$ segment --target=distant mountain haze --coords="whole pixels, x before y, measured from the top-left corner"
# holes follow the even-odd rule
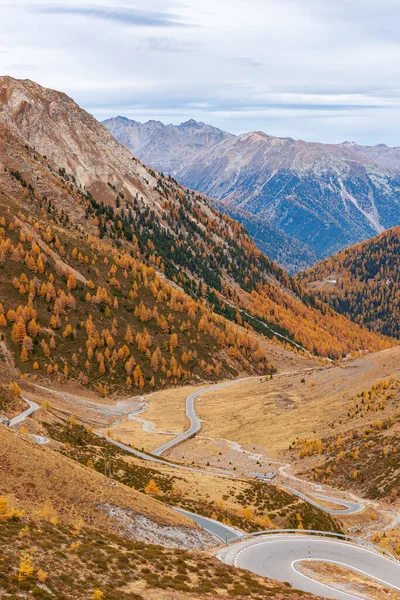
[[[354,142],[349,142],[347,141],[340,144],[341,147],[346,148],[354,152],[372,160],[383,167],[386,168],[400,171],[400,147],[390,147],[385,144],[378,144],[374,146],[367,146],[359,145]]]
[[[275,231],[290,237],[284,244],[295,238],[304,252],[308,249],[309,257],[302,256],[310,264],[317,258],[323,258],[348,246],[371,237],[390,227],[400,224],[400,149],[379,145],[374,147],[360,146],[349,141],[338,145],[306,142],[270,136],[262,132],[252,132],[235,136],[208,125],[191,120],[176,126],[152,121],[142,124],[120,116],[103,122],[113,135],[145,163],[175,177],[184,185],[218,199],[224,211],[240,210],[243,220],[249,214],[271,224]],[[294,263],[283,256],[278,262],[291,270],[298,270]],[[261,247],[263,240],[258,234],[257,244]],[[279,256],[268,254],[277,261]]]
[[[106,119],[103,123],[110,131],[118,141],[127,147],[146,164],[166,174],[176,176],[181,170],[195,159],[203,149],[210,149],[223,140],[236,137],[232,135],[207,124],[197,122],[192,119],[177,126],[171,125],[165,125],[159,121],[151,120],[143,124],[123,117]]]

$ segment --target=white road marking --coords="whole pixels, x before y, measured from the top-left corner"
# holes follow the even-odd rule
[[[248,544],[238,550],[235,554],[231,554],[231,559],[235,567],[240,567],[240,556],[247,551],[255,547],[260,546],[277,543],[290,543],[297,540],[300,541],[300,536],[296,536],[296,534],[292,534],[293,538],[285,536],[278,538],[266,540]],[[318,542],[318,544],[322,543],[339,546],[348,546],[360,552],[364,552],[389,562],[392,565],[398,568],[400,578],[400,563],[389,559],[380,554],[376,551],[362,547],[350,542],[335,540],[330,540],[314,537],[314,541]],[[400,588],[394,584],[386,581],[352,565],[329,559],[313,558],[312,560],[339,565],[357,572],[391,589],[400,590]],[[360,600],[360,597],[330,586],[300,572],[295,566],[298,562],[307,562],[307,556],[291,561],[291,569],[296,572],[299,576],[309,580],[315,584],[320,585],[352,600]],[[229,552],[223,551],[218,555],[220,559],[229,563]],[[302,536],[303,541],[307,540],[307,536]],[[310,538],[310,544],[312,544],[312,538]],[[273,577],[269,572],[268,576]],[[228,557],[224,560],[224,555]],[[231,546],[232,550],[235,546]]]

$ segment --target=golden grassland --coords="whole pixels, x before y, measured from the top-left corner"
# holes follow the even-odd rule
[[[174,437],[174,435],[160,434],[159,431],[170,431],[176,434],[185,430],[189,425],[189,421],[186,416],[186,398],[191,393],[209,387],[209,384],[186,386],[158,391],[143,398],[147,404],[146,409],[137,416],[141,419],[149,421],[155,425],[147,427],[137,420],[124,418],[114,425],[107,427],[112,437],[121,441],[139,448],[144,448],[150,452],[165,442]],[[268,352],[279,372],[291,369],[304,369],[321,366],[320,362],[312,357],[295,353],[283,347],[278,346],[266,340],[261,343],[266,352]],[[229,393],[231,386],[227,386],[227,393]]]
[[[400,346],[381,352],[333,366],[278,374],[270,381],[251,380],[220,389],[205,393],[197,406],[197,412],[204,422],[203,427],[207,429],[209,437],[220,437],[246,444],[256,443],[265,447],[271,456],[277,456],[295,440],[329,436],[354,427],[354,423],[348,421],[340,423],[338,416],[346,410],[350,397],[370,387],[385,376],[400,375]],[[365,420],[377,418],[376,416],[367,414]]]
[[[86,523],[101,529],[112,530],[112,524],[99,509],[99,505],[110,503],[146,516],[150,519],[166,525],[177,526],[193,526],[193,522],[183,517],[159,502],[119,483],[112,482],[99,473],[44,446],[39,446],[27,435],[13,432],[0,425],[0,470],[2,474],[0,481],[0,495],[7,495],[29,514],[41,509],[46,502],[51,502],[61,521],[71,523],[80,518]]]

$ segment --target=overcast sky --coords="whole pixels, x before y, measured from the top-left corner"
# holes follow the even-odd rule
[[[30,78],[45,86],[63,90],[99,119],[121,114],[140,121],[152,118],[177,124],[190,118],[201,120],[235,133],[258,129],[274,135],[336,143],[347,139],[369,144],[400,145],[400,0],[140,0],[72,0],[40,2],[36,0],[0,0],[0,72],[20,78]]]

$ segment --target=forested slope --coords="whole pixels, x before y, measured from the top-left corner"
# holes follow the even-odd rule
[[[372,331],[377,331],[396,338],[400,338],[400,227],[395,227],[384,232],[376,237],[345,250],[321,262],[298,276],[300,281],[305,284],[310,292],[331,306],[335,310],[362,326],[366,326]]]

